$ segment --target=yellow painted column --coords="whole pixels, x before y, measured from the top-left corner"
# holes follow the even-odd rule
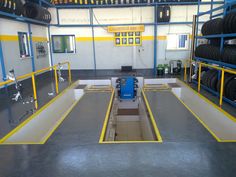
[[[221,73],[221,82],[220,95],[220,102],[219,103],[220,107],[222,107],[223,99],[224,85],[224,79],[225,73],[224,68],[222,68]]]
[[[201,86],[201,75],[202,63],[199,63],[199,67],[198,80],[198,92],[200,92]]]
[[[32,81],[33,95],[35,106],[36,111],[38,108],[38,103],[37,96],[37,92],[35,80],[35,76],[33,72],[32,75]]]
[[[60,93],[59,92],[58,80],[57,69],[57,65],[53,67],[54,71],[55,80],[56,94]]]
[[[187,64],[185,62],[184,67],[184,81],[187,82]]]
[[[69,82],[69,86],[71,84],[72,80],[71,71],[71,67],[69,61],[68,64],[68,72]]]

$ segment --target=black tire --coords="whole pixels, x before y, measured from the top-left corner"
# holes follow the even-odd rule
[[[231,79],[227,85],[226,92],[226,97],[231,100],[234,101],[236,101],[236,78],[235,76],[232,80]]]
[[[227,85],[230,81],[231,80],[236,76],[231,74],[225,73],[224,86],[224,90],[223,95],[225,95],[227,87]],[[219,79],[217,83],[217,92],[220,93],[220,91],[221,79]]]
[[[221,34],[223,31],[223,19],[221,18],[215,18],[217,19],[213,19],[208,21],[203,24],[201,31],[203,35],[208,35]]]
[[[224,47],[223,53],[222,55],[222,59],[225,63],[236,64],[236,45],[228,45]]]
[[[223,33],[227,34],[230,33],[235,33],[236,31],[236,12],[233,12],[229,13],[224,17],[223,22]]]
[[[24,6],[21,0],[16,0],[16,6],[15,13],[16,15],[21,16],[23,14],[24,10]]]
[[[210,88],[215,91],[217,91],[218,75],[218,71],[211,79],[210,84]]]
[[[195,52],[195,56],[197,57],[210,59],[213,60],[217,60],[217,61],[221,60],[222,56],[220,51],[220,47],[218,46],[216,46],[208,44],[201,44],[203,45],[199,45],[196,49]]]
[[[51,20],[51,16],[50,12],[46,9],[34,3],[26,2],[28,3],[24,4],[24,11],[23,15],[26,17],[34,19],[41,21],[43,21],[47,23],[50,23]]]
[[[157,15],[157,22],[164,22],[164,6],[158,6],[157,9],[157,13],[156,11]]]
[[[216,71],[218,70],[212,69],[210,70],[209,70],[206,82],[206,86],[209,88],[211,88],[211,81],[214,76],[217,75],[218,72]]]
[[[162,21],[166,22],[169,22],[170,20],[171,15],[171,11],[170,6],[166,5],[167,6],[164,6],[163,10],[164,16],[164,20]]]

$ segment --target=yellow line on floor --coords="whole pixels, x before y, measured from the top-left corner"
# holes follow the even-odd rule
[[[233,116],[227,112],[211,101],[201,94],[199,93],[187,84],[179,79],[177,77],[177,80],[184,84],[184,85],[190,89],[200,97],[208,103],[217,109],[221,112],[227,117],[233,121],[236,122],[236,117]]]
[[[58,95],[55,97],[41,108],[35,113],[28,118],[24,121],[11,131],[5,136],[0,140],[0,144],[4,143],[5,141],[19,130],[24,127],[24,126],[38,115],[44,110],[48,107],[64,94],[66,91],[74,86],[74,84],[72,84],[72,85],[68,87]]]
[[[208,131],[217,141],[217,142],[221,142],[221,140],[208,126],[202,121],[200,117],[193,112],[190,107],[187,106],[176,94],[172,92],[173,95],[187,108],[192,114]]]
[[[115,93],[115,91],[113,90],[111,95],[108,107],[105,118],[103,125],[102,131],[100,136],[99,143],[102,143],[104,140],[107,126],[110,114],[110,113],[112,106],[113,100]]]
[[[41,144],[45,144],[47,141],[58,127],[59,127],[68,115],[79,102],[82,98],[84,95],[80,97],[77,101],[73,103],[69,109],[64,113],[55,126],[50,132],[44,139],[44,140],[41,141]]]
[[[154,128],[154,132],[155,132],[157,138],[157,142],[158,142],[162,143],[163,141],[162,137],[161,136],[160,132],[158,128],[154,117],[152,112],[148,101],[145,94],[143,89],[142,88],[142,92],[144,99],[146,105],[149,113],[152,124]]]

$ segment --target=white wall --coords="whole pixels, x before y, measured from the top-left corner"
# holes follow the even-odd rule
[[[108,33],[106,27],[94,27],[96,57],[97,69],[119,69],[123,65],[131,65],[135,68],[153,68],[153,63],[154,55],[153,57],[154,43],[153,41],[144,37],[154,37],[154,30],[153,26],[145,26],[145,32],[141,35],[147,40],[143,40],[142,46],[124,47],[118,47],[114,46],[113,33]],[[91,28],[85,27],[65,27],[61,28],[53,27],[50,31],[52,35],[57,34],[73,34],[76,36],[77,40],[76,44],[77,50],[75,54],[53,54],[53,59],[55,63],[68,60],[72,63],[72,69],[94,69],[92,41],[92,35]],[[152,23],[154,20],[154,7],[134,7],[132,8],[98,8],[93,10],[94,14],[93,19],[94,24],[119,24],[142,23]],[[169,63],[170,60],[177,59],[184,61],[190,58],[190,50],[182,51],[166,51],[166,41],[165,37],[170,33],[184,33],[191,34],[192,30],[192,24],[188,25],[162,25],[158,26],[157,35],[161,38],[158,38],[157,53],[157,64]],[[69,24],[90,24],[89,9],[62,9],[64,10],[59,10],[60,24],[64,25]],[[193,15],[197,13],[197,6],[171,6],[171,22],[188,22],[192,21]],[[201,6],[201,11],[205,11],[209,9],[210,5]],[[206,20],[210,17],[206,16],[201,20]],[[52,14],[56,15],[55,10],[51,10]],[[86,40],[80,40],[80,38],[91,38]],[[54,19],[53,24],[58,22]]]
[[[18,32],[27,32],[28,34],[28,25],[25,23],[18,22],[11,20],[0,18],[0,37],[2,45],[3,54],[6,71],[7,72],[12,69],[15,69],[15,72],[17,76],[26,74],[27,73],[32,72],[32,60],[29,56],[29,58],[21,59],[20,56],[19,45],[18,36]],[[34,57],[35,64],[35,68],[36,70],[44,68],[49,66],[49,59],[48,55],[45,57],[36,58],[36,43],[41,41],[42,39],[42,42],[47,43],[47,28],[42,26],[35,25],[31,25],[32,34],[33,40],[33,46],[35,58]],[[48,53],[48,48],[46,48],[46,49]],[[1,79],[2,81],[2,76]]]

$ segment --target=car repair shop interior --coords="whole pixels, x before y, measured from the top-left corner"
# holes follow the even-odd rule
[[[236,177],[236,0],[0,0],[0,165],[0,177],[144,177]]]

